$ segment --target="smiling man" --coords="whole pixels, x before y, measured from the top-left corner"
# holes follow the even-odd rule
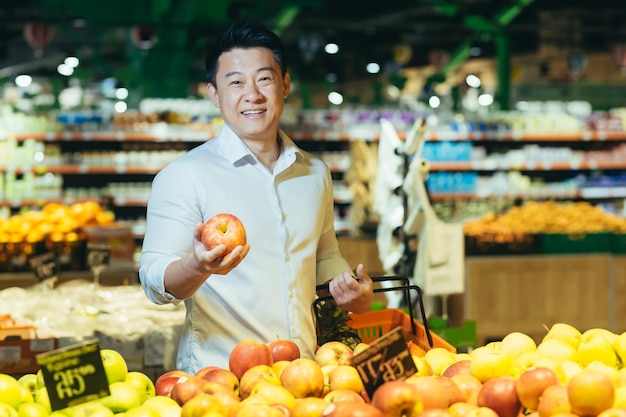
[[[277,338],[295,340],[303,357],[313,358],[316,347],[315,318],[311,307],[316,297],[316,285],[328,282],[331,295],[339,306],[352,312],[364,312],[370,308],[373,300],[373,284],[361,263],[356,268],[357,281],[339,250],[335,232],[332,181],[328,167],[320,160],[298,148],[290,138],[279,129],[279,122],[291,85],[282,43],[274,33],[254,23],[234,24],[220,36],[206,57],[209,96],[219,109],[225,123],[217,136],[172,162],[155,177],[147,209],[147,225],[140,261],[140,280],[149,299],[158,304],[185,302],[186,318],[177,358],[177,368],[192,373],[211,365],[226,367],[232,347],[245,338],[267,343]],[[246,228],[247,244],[227,253],[224,244],[206,251],[200,239],[202,224],[217,213],[230,213],[240,218]]]

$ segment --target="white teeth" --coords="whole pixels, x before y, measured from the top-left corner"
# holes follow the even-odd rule
[[[257,111],[244,111],[243,114],[245,115],[256,114],[260,114],[264,112],[260,110]]]

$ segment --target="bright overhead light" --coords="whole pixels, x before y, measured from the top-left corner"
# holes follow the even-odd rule
[[[481,81],[479,77],[475,75],[471,74],[470,74],[466,76],[466,81],[467,85],[473,88],[477,88],[481,86]]]
[[[127,98],[129,93],[127,88],[117,88],[115,91],[115,95],[117,99],[122,100],[126,99]]]
[[[339,51],[339,47],[337,44],[333,43],[330,43],[326,44],[324,49],[326,53],[331,54],[335,54]]]
[[[127,105],[126,103],[122,101],[119,101],[115,103],[114,108],[117,113],[122,113],[126,111],[127,109]]]
[[[79,65],[79,61],[80,62],[78,58],[74,56],[69,56],[64,60],[64,64],[70,66],[70,67],[75,68]]]
[[[15,79],[15,84],[20,87],[24,88],[30,86],[32,82],[32,78],[30,75],[22,74],[23,75],[18,75]]]
[[[428,101],[430,107],[433,108],[437,108],[439,107],[441,102],[439,97],[437,96],[431,96]]]
[[[491,94],[485,93],[483,94],[481,94],[478,98],[478,104],[482,105],[483,106],[488,106],[492,104],[494,100],[493,96]]]
[[[328,93],[328,100],[331,104],[338,105],[342,104],[343,100],[343,96],[339,93],[335,91]]]
[[[58,73],[65,76],[69,76],[73,74],[74,70],[74,68],[66,64],[60,64],[57,68]]]
[[[376,74],[380,72],[380,65],[377,63],[373,62],[366,64],[366,71],[371,74]]]

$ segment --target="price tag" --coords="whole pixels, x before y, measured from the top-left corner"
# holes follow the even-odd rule
[[[34,271],[38,280],[41,282],[49,279],[56,278],[59,274],[60,270],[60,266],[56,257],[53,252],[46,252],[46,253],[32,257],[29,262],[31,267]]]
[[[87,264],[90,268],[94,268],[101,267],[109,265],[110,260],[111,244],[90,242],[87,245]]]
[[[50,400],[51,408],[54,411],[92,401],[110,395],[108,383],[97,341],[88,341],[43,353],[36,356]]]
[[[411,355],[401,327],[398,327],[370,344],[367,349],[353,357],[353,365],[358,371],[363,381],[366,391],[371,399],[377,387],[388,381],[404,379],[416,373],[417,369]]]

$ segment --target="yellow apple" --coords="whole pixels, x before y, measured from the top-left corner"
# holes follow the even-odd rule
[[[615,388],[615,390],[614,397],[615,395],[613,407],[617,407],[626,408],[626,386],[620,386]]]
[[[260,365],[256,365],[245,371],[240,380],[239,390],[239,394],[242,399],[246,399],[254,387],[258,382],[264,380],[276,384],[280,384],[280,379],[271,366],[262,364]]]
[[[319,366],[344,364],[347,365],[352,365],[352,359],[354,354],[352,348],[340,341],[328,341],[320,346],[316,351],[314,360],[318,363]]]
[[[295,405],[295,397],[289,390],[281,385],[266,381],[259,381],[251,391],[250,396],[261,396],[268,400],[269,404],[281,404],[290,409]]]
[[[125,381],[129,383],[134,386],[139,394],[142,405],[145,401],[145,400],[156,395],[155,392],[155,386],[152,380],[147,375],[142,372],[136,371],[129,371],[126,376]]]
[[[543,341],[538,345],[536,350],[540,355],[556,360],[577,360],[577,350],[565,341],[557,339],[548,339]]]
[[[594,361],[600,361],[611,367],[618,368],[619,366],[619,362],[617,354],[613,347],[615,339],[611,338],[606,332],[597,331],[602,329],[592,329],[585,332],[582,337],[577,349],[577,355],[579,364],[584,368],[590,363]],[[591,330],[596,330],[595,332],[591,332]]]
[[[353,355],[356,355],[366,350],[369,346],[370,345],[364,342],[360,342],[354,347],[353,351]]]
[[[330,371],[328,378],[330,391],[341,389],[345,389],[353,391],[359,394],[365,389],[363,382],[359,373],[355,367],[348,365],[338,365]]]
[[[582,416],[596,416],[603,411],[613,406],[615,395],[615,389],[613,384],[608,376],[600,372],[583,370],[582,372],[572,377],[567,386],[567,393],[572,413]]]
[[[537,345],[533,338],[526,334],[521,332],[511,332],[504,337],[501,341],[499,349],[508,353],[513,357],[515,357],[527,352],[533,352],[537,350]]]
[[[600,361],[596,360],[589,363],[583,370],[594,370],[603,373],[608,376],[616,387],[620,384],[620,378],[619,371],[615,368],[604,363]]]
[[[325,382],[324,375],[320,365],[315,360],[302,357],[294,360],[287,366],[282,371],[280,379],[280,383],[292,393],[295,398],[302,398],[310,396],[320,397],[323,395]]]
[[[10,405],[3,402],[0,402],[0,417],[18,417],[18,412],[15,408]]]
[[[557,363],[555,369],[554,369],[560,382],[563,384],[567,384],[572,377],[584,369],[576,362],[569,360],[565,360]]]
[[[111,383],[109,386],[110,395],[99,400],[102,404],[116,413],[125,412],[141,405],[141,398],[139,393],[135,386],[130,383],[122,381]]]
[[[441,375],[446,368],[456,361],[456,357],[454,353],[444,348],[440,347],[435,347],[425,352],[424,358],[425,360],[431,367],[433,375]]]
[[[512,371],[512,358],[507,352],[491,348],[485,345],[472,350],[471,354],[470,373],[483,383],[488,380],[494,378],[507,375],[511,375]]]
[[[305,398],[296,399],[295,403],[291,411],[290,417],[318,417],[322,416],[322,413],[329,403],[322,398],[314,397],[307,397]]]
[[[19,417],[47,417],[49,414],[45,407],[40,404],[33,402],[26,402],[21,404],[20,404],[17,410]]]
[[[549,328],[547,333],[542,340],[543,341],[550,339],[557,339],[565,342],[571,345],[572,347],[577,348],[580,341],[582,335],[580,331],[574,327],[568,324],[564,323],[555,323]]]
[[[159,395],[147,399],[141,406],[152,408],[158,411],[160,417],[180,417],[181,411],[181,406],[172,398],[167,396]]]

